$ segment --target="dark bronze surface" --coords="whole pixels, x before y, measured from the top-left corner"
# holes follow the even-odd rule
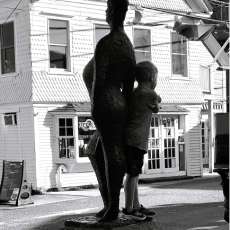
[[[101,194],[104,204],[104,208],[96,215],[101,217],[100,221],[111,221],[117,219],[119,210],[119,197],[125,171],[124,141],[125,125],[127,114],[127,104],[133,88],[134,80],[134,75],[133,73],[136,62],[133,47],[123,28],[123,24],[128,6],[128,1],[124,0],[108,0],[106,14],[106,19],[111,29],[110,33],[101,39],[97,44],[93,59],[85,66],[83,77],[91,99],[92,115],[97,128],[97,133],[93,136],[94,140],[90,142],[87,152],[97,177]]]

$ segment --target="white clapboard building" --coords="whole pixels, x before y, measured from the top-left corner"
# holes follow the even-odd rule
[[[0,176],[2,172],[2,160],[20,161],[25,159],[27,177],[34,189],[45,188],[75,186],[98,183],[89,160],[85,155],[84,151],[90,136],[96,130],[91,118],[89,98],[82,77],[83,68],[91,58],[98,40],[108,32],[108,27],[105,21],[106,0],[0,0],[0,7],[0,104]],[[150,60],[157,66],[159,71],[157,91],[162,98],[162,107],[158,115],[154,114],[152,119],[149,140],[149,149],[145,157],[142,177],[202,176],[201,113],[203,97],[200,80],[204,72],[202,68],[212,62],[212,56],[200,41],[189,41],[177,34],[172,28],[175,21],[175,13],[191,14],[192,8],[183,0],[148,1],[151,7],[140,8],[137,1],[131,1],[125,24],[125,30],[135,48],[137,62],[144,60]],[[213,68],[212,76],[223,79],[221,75]],[[209,15],[208,11],[202,14]]]

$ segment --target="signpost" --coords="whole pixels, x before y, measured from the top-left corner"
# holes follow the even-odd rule
[[[5,161],[4,159],[3,164],[3,170],[1,183],[0,190],[0,204],[13,204],[17,206],[27,204],[31,204],[33,203],[31,197],[30,187],[26,179],[24,169],[24,165],[25,167],[24,161]]]

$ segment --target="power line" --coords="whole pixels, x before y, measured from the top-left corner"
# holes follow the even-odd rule
[[[9,14],[4,23],[6,23],[8,20],[17,9],[18,8],[20,4],[23,0],[19,0],[17,4],[10,14]]]

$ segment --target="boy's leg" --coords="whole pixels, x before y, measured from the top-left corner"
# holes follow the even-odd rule
[[[136,199],[135,195],[136,191],[135,191],[137,187],[138,176],[132,176],[128,174],[127,173],[124,186],[125,196],[125,207],[128,212],[131,212],[133,210],[134,206],[134,200]]]
[[[136,183],[134,191],[133,207],[133,209],[134,209],[138,210],[140,207],[139,197],[138,190],[138,184],[139,176],[138,174],[136,181]]]

